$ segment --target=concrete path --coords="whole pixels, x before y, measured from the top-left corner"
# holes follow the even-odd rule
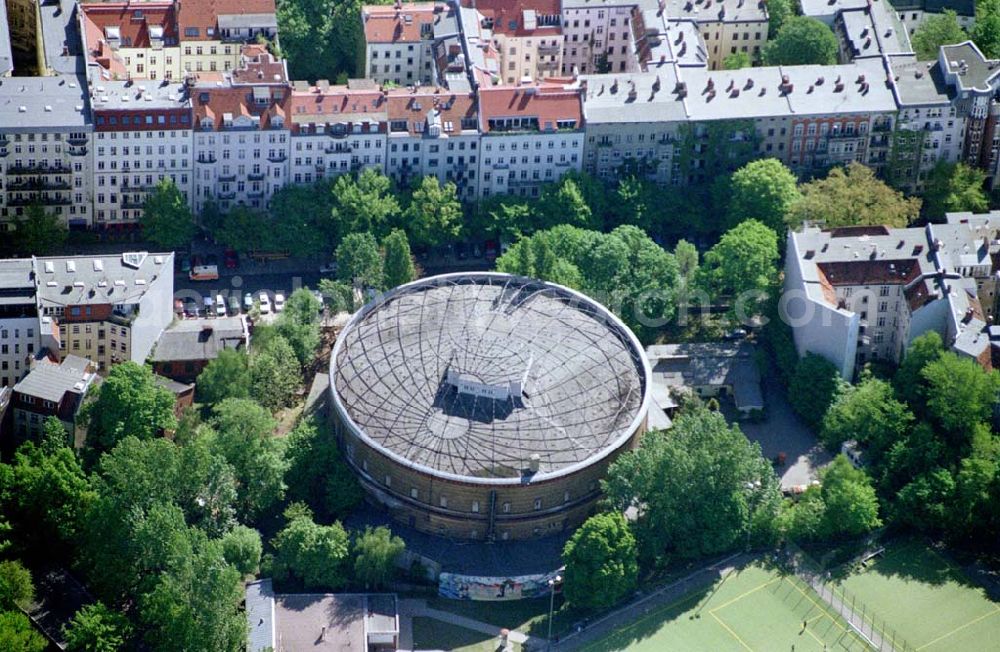
[[[409,634],[406,638],[401,630],[401,651],[412,649],[412,619],[418,617],[429,618],[498,638],[501,628],[495,625],[434,608],[428,606],[426,600],[420,599],[404,599],[400,601],[399,611],[402,631],[404,621]],[[530,649],[537,650],[543,649],[545,645],[545,640],[511,629],[509,636],[509,641],[523,645],[528,645]]]

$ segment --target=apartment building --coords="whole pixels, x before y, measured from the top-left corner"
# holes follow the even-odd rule
[[[290,151],[290,174],[292,184],[307,184],[323,178],[331,178],[369,168],[385,171],[388,123],[387,98],[372,80],[348,80],[347,85],[331,85],[322,79],[314,87],[305,82],[296,82],[292,89],[289,107]]]
[[[576,72],[581,74],[611,72],[634,72],[638,70],[636,39],[631,27],[633,10],[636,0],[562,0],[563,33],[564,37],[562,75],[570,75]]]
[[[362,7],[362,18],[365,41],[365,69],[368,77],[382,84],[390,83],[399,86],[434,84],[438,76],[434,55],[434,43],[459,34],[459,22],[456,7],[443,2],[403,3],[398,0],[393,6],[374,5]]]
[[[32,360],[41,350],[41,336],[39,318],[36,302],[36,290],[31,259],[0,260],[0,387],[9,387],[14,385],[28,373]]]
[[[132,361],[143,363],[149,355],[156,340],[173,319],[173,253],[128,252],[117,256],[85,256],[37,258],[33,260],[40,323],[58,333],[59,358],[73,355],[93,361],[102,372],[119,362]]]
[[[252,78],[243,80],[228,74],[224,79],[198,81],[191,88],[194,117],[194,207],[198,213],[209,200],[215,200],[222,211],[226,211],[240,205],[259,210],[266,208],[271,196],[289,181],[290,132],[288,123],[291,89],[283,79]]]
[[[767,40],[769,20],[765,2],[761,0],[660,0],[658,12],[666,22],[685,21],[694,22],[700,31],[708,57],[709,69],[723,69],[725,57],[739,53],[747,54],[753,60],[758,59],[762,48]]]
[[[402,186],[407,186],[427,175],[435,175],[441,183],[454,182],[461,200],[471,200],[480,196],[480,139],[476,96],[472,93],[456,93],[440,88],[422,88],[418,89],[394,89],[386,91],[387,112],[389,124],[385,173]]]
[[[500,56],[499,76],[503,84],[515,84],[524,81],[538,81],[561,74],[563,39],[560,0],[478,0],[471,3],[482,15],[485,28],[491,31],[496,49]]]
[[[147,193],[164,178],[169,178],[189,201],[193,200],[193,148],[191,136],[193,130],[191,104],[185,84],[161,82],[104,81],[93,87],[92,106],[95,126],[94,143],[94,225],[100,229],[124,229],[135,225],[141,217]]]
[[[9,230],[12,224],[23,217],[28,206],[37,203],[73,228],[88,228],[92,222],[92,184],[91,155],[93,127],[84,78],[76,75],[55,75],[46,77],[13,77],[0,84],[0,233]]]
[[[1000,249],[1000,212],[978,215],[964,213],[948,214],[946,224],[929,224],[925,227],[894,229],[879,226],[838,228],[825,231],[812,226],[789,234],[785,271],[785,294],[781,308],[791,327],[799,355],[810,352],[822,355],[835,364],[845,379],[851,379],[862,364],[875,359],[898,363],[912,339],[932,330],[938,332],[949,347],[991,369],[994,354],[1000,351],[1000,331],[991,325],[996,311],[996,263]]]
[[[96,369],[91,361],[69,354],[58,363],[43,358],[38,361],[28,374],[14,386],[10,406],[13,412],[14,432],[19,439],[39,438],[43,430],[45,421],[51,417],[57,418],[69,434],[75,431],[78,416],[83,404],[84,397],[97,378]]]
[[[929,17],[941,14],[946,10],[954,11],[961,26],[967,29],[975,24],[975,0],[894,0],[892,6],[911,37],[919,26]]]
[[[481,196],[507,194],[537,197],[543,185],[557,180],[570,170],[581,170],[584,157],[584,123],[582,90],[577,83],[551,83],[480,88],[479,129],[481,133],[480,180]]]

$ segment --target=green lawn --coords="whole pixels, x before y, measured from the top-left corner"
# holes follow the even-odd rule
[[[419,650],[453,650],[459,652],[495,652],[497,648],[498,638],[429,618],[419,617],[413,619],[413,629],[414,649]],[[521,648],[518,644],[513,644],[513,651],[519,652]]]
[[[662,652],[705,650],[716,652],[765,652],[794,650],[798,652],[846,651],[861,652],[868,648],[837,615],[832,615],[812,590],[795,578],[755,564],[730,574],[713,586],[688,596],[675,603],[646,614],[604,639],[584,648],[589,652],[635,651]]]
[[[876,627],[880,628],[883,621],[890,630],[895,630],[911,647],[920,652],[986,652],[1000,649],[1000,604],[991,601],[982,588],[975,584],[938,554],[918,541],[908,541],[887,547],[884,555],[871,562],[865,570],[849,576],[840,583],[873,613]]]

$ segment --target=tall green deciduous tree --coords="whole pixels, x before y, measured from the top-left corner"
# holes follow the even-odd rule
[[[41,204],[34,203],[29,205],[26,209],[24,218],[16,221],[12,241],[13,251],[23,257],[34,255],[39,256],[53,253],[66,242],[68,235],[67,229],[60,218],[53,213],[48,213]]]
[[[333,200],[332,217],[339,233],[343,238],[352,233],[370,232],[377,237],[386,233],[400,213],[400,207],[393,192],[392,181],[374,168],[367,168],[355,179],[347,175],[340,176],[334,184],[332,192]]]
[[[337,248],[336,255],[338,266],[337,273],[340,280],[355,287],[380,289],[384,288],[384,281],[383,260],[374,236],[369,232],[363,233],[351,233],[345,237]]]
[[[750,162],[732,174],[730,185],[730,194],[728,202],[728,224],[735,226],[747,219],[756,219],[768,226],[778,234],[785,232],[788,215],[792,207],[801,197],[797,185],[797,178],[786,166],[776,159],[768,158]]]
[[[381,526],[374,528],[368,527],[356,537],[353,548],[354,560],[354,579],[367,589],[376,590],[383,588],[396,574],[396,562],[405,550],[405,542],[399,537],[394,535],[388,527]]]
[[[337,231],[332,223],[331,214],[334,197],[330,190],[332,182],[324,179],[309,185],[290,184],[282,187],[271,198],[268,211],[270,242],[266,248],[288,252],[295,257],[313,257],[329,251]]]
[[[747,317],[758,310],[777,281],[778,240],[775,231],[758,220],[750,219],[742,222],[725,233],[719,241],[705,255],[699,271],[700,285],[716,300],[727,298],[735,311],[743,309]]]
[[[873,456],[880,457],[890,449],[894,443],[904,438],[916,419],[906,405],[896,400],[892,386],[884,380],[873,378],[866,378],[856,385],[840,390],[822,418],[821,438],[828,448],[836,451],[844,441],[853,439],[864,445]],[[792,387],[810,387],[810,391],[801,394],[812,393],[813,385]]]
[[[462,225],[462,207],[458,200],[455,184],[449,181],[442,185],[435,176],[425,176],[412,191],[409,205],[406,210],[406,225],[414,242],[426,245],[436,245],[455,238],[459,235]]]
[[[132,629],[130,622],[124,615],[107,607],[103,602],[98,601],[80,608],[64,628],[64,632],[67,648],[70,652],[118,652],[124,648],[130,637]]]
[[[958,22],[956,13],[948,8],[943,13],[926,15],[911,37],[911,43],[917,55],[920,60],[937,60],[940,46],[960,43],[968,39],[968,35]]]
[[[900,364],[893,379],[893,384],[901,400],[908,404],[914,409],[924,404],[925,396],[923,382],[922,371],[926,365],[938,359],[944,351],[942,337],[935,331],[928,331],[911,342],[905,353],[904,359]]]
[[[922,203],[918,198],[907,198],[875,177],[871,168],[853,161],[845,167],[833,168],[824,179],[818,179],[801,186],[802,199],[795,203],[791,211],[790,224],[796,227],[807,221],[821,224],[827,228],[861,225],[884,225],[892,227],[904,227],[917,218]]]
[[[962,211],[985,212],[988,208],[988,199],[984,189],[986,173],[978,168],[973,168],[961,163],[950,163],[943,161],[937,164],[929,176],[923,197],[925,213],[930,219],[944,219],[945,213]]]
[[[594,228],[597,224],[593,213],[576,181],[570,177],[565,178],[554,184],[546,186],[537,204],[533,221],[537,228],[544,229],[566,224],[584,228]]]
[[[276,321],[276,330],[291,346],[300,365],[304,367],[314,360],[320,341],[320,315],[321,303],[308,288],[299,288],[288,297],[285,308]]]
[[[179,249],[188,246],[195,235],[196,228],[191,210],[183,194],[169,177],[165,177],[156,184],[146,197],[140,222],[145,237],[157,245],[166,249]]]
[[[972,39],[988,60],[1000,58],[1000,0],[979,0],[975,3],[976,11],[976,20],[970,30]]]
[[[592,515],[573,535],[563,548],[562,559],[565,566],[563,593],[568,603],[577,609],[586,610],[606,608],[616,603],[635,588],[638,576],[638,565],[636,541],[623,516],[619,512]]]
[[[278,534],[272,543],[275,551],[274,560],[274,574],[279,581],[293,579],[299,581],[307,589],[337,590],[346,583],[349,552],[349,536],[339,522],[329,526],[316,525],[309,516],[301,515],[291,520]]]
[[[214,359],[209,362],[197,377],[196,390],[200,402],[213,405],[227,398],[248,398],[250,390],[250,373],[247,354],[243,350],[223,349]]]
[[[251,353],[250,362],[250,396],[254,401],[272,412],[291,405],[294,401],[296,393],[302,384],[302,373],[294,350],[285,338],[275,331],[266,341],[261,337]],[[258,327],[254,335],[263,334],[264,328]]]
[[[29,608],[35,597],[34,583],[30,572],[20,561],[12,560],[0,561],[0,609],[4,611]]]
[[[150,439],[176,427],[177,423],[174,411],[175,403],[173,394],[155,382],[150,368],[131,361],[112,366],[104,381],[96,390],[96,400],[87,407],[86,415],[89,420],[87,434],[87,445],[99,451],[108,450],[127,435],[143,439]]]
[[[237,484],[237,512],[244,522],[252,522],[280,502],[285,493],[284,475],[287,463],[284,459],[281,440],[274,438],[272,434],[276,424],[264,408],[249,400],[227,399],[213,408],[212,424],[217,433],[212,443],[212,449],[233,467]]]
[[[304,419],[290,432],[286,440],[285,455],[288,465],[285,477],[288,488],[287,496],[290,501],[306,503],[321,522],[329,522],[343,517],[362,500],[362,492],[355,475],[344,460],[335,438],[327,425],[314,419]]]
[[[513,242],[533,225],[532,207],[524,198],[508,195],[492,195],[477,202],[464,226],[463,235],[466,239],[502,238]]]
[[[0,649],[11,652],[44,652],[48,646],[48,641],[39,633],[35,629],[28,617],[18,611],[1,611],[0,616]]]
[[[817,354],[807,353],[796,365],[794,374],[789,385],[793,390],[789,396],[792,408],[810,427],[817,428],[823,421],[824,415],[843,389],[845,384],[837,368],[825,358]]]
[[[399,229],[395,229],[383,240],[385,283],[387,288],[393,288],[415,280],[416,272],[408,239],[405,232]]]
[[[240,572],[244,577],[255,574],[259,568],[262,551],[262,545],[260,533],[255,529],[242,525],[238,525],[225,534],[221,540],[223,553],[225,560]]]
[[[770,0],[767,4],[767,9],[769,20],[769,28],[768,32],[769,38],[774,38],[778,33],[786,20],[795,15],[795,6],[792,0]]]
[[[880,526],[879,503],[869,477],[863,470],[854,468],[846,457],[841,454],[821,473],[821,487],[820,491],[825,507],[824,528],[826,536],[836,536],[840,535],[857,536]]]
[[[770,535],[770,528],[780,506],[780,495],[776,478],[770,465],[761,455],[759,445],[748,440],[737,426],[729,426],[721,414],[699,408],[678,417],[669,432],[654,431],[646,434],[637,450],[625,453],[613,462],[602,485],[612,507],[620,512],[634,506],[639,512],[634,529],[641,557],[647,561],[697,558],[731,549],[749,540],[758,541]]]
[[[762,51],[764,64],[772,66],[781,65],[832,65],[837,62],[838,44],[837,38],[827,25],[817,19],[802,16],[788,18],[784,21],[776,36],[766,44]]]
[[[959,448],[967,446],[977,426],[990,420],[997,402],[1000,385],[1000,372],[993,370],[986,372],[975,360],[950,352],[945,352],[937,359],[927,364],[921,371],[921,377],[927,388],[927,413],[953,445]]]
[[[751,67],[752,63],[749,55],[745,52],[735,52],[726,56],[723,61],[723,68],[726,70],[737,70]]]

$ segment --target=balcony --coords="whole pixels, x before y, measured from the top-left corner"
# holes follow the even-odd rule
[[[42,196],[27,198],[11,198],[7,200],[7,206],[28,206],[36,203],[47,206],[63,206],[71,204],[71,200],[67,197],[42,195]]]
[[[231,191],[229,192],[223,192],[218,194],[218,198],[221,200],[231,200],[236,198],[236,191]]]
[[[351,146],[343,145],[337,145],[328,147],[324,149],[324,154],[349,154],[353,152],[353,148]]]
[[[70,146],[86,146],[88,141],[86,137],[71,137],[66,140]]]
[[[143,208],[145,204],[145,200],[134,199],[130,199],[123,196],[121,203],[121,207],[124,209],[139,209]]]
[[[264,197],[264,192],[262,191],[254,191],[248,193],[248,198],[253,199],[263,199]]]
[[[70,167],[65,165],[44,166],[38,165],[23,165],[19,166],[11,166],[7,171],[9,175],[38,175],[61,174],[68,174],[72,171]]]
[[[46,182],[33,179],[20,182],[12,182],[7,185],[7,189],[11,191],[26,191],[67,190],[71,189],[71,184],[67,182]]]
[[[83,156],[87,155],[88,151],[87,147],[71,147],[67,153],[71,156]]]
[[[197,163],[210,164],[214,164],[217,160],[214,155],[207,156],[199,156],[196,160]]]
[[[545,44],[538,46],[538,50],[539,54],[544,55],[552,55],[557,54],[561,51],[561,47],[558,45]]]
[[[236,180],[236,174],[226,174],[224,175],[218,175],[218,182],[232,182]]]
[[[287,160],[287,155],[283,153],[277,153],[279,154],[270,155],[269,154],[267,158],[269,162],[275,163],[279,163],[283,162]]]
[[[262,173],[252,173],[247,176],[250,181],[261,181],[265,179],[266,175]]]

